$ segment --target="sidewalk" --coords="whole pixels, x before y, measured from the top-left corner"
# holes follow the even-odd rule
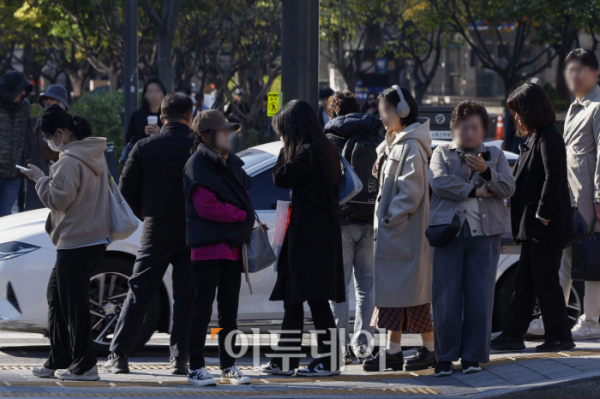
[[[416,372],[398,372],[366,373],[357,364],[347,367],[343,374],[335,377],[319,379],[262,375],[253,370],[249,360],[243,359],[237,363],[245,374],[252,377],[252,386],[235,386],[223,384],[216,387],[199,388],[188,385],[185,377],[169,375],[168,364],[131,363],[132,374],[114,375],[100,372],[102,380],[95,382],[61,382],[55,379],[42,380],[31,376],[30,365],[0,365],[0,397],[170,397],[174,396],[231,397],[311,398],[322,397],[402,397],[409,394],[412,398],[436,397],[503,398],[589,398],[600,397],[600,340],[580,342],[575,350],[548,354],[538,354],[532,349],[541,342],[529,342],[527,351],[517,353],[495,353],[483,371],[475,374],[463,375],[457,363],[451,377],[434,377],[432,369]],[[209,366],[214,376],[218,375],[218,366]],[[217,364],[217,359],[210,359],[209,364]]]

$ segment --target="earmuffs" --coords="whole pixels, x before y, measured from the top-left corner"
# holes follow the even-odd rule
[[[408,103],[406,102],[401,89],[398,85],[393,85],[392,87],[396,90],[399,95],[400,101],[396,106],[396,110],[398,115],[402,118],[404,118],[408,116],[410,112],[410,107]]]

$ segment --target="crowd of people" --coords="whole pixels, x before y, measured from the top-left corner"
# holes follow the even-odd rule
[[[272,128],[280,137],[283,147],[273,171],[274,186],[290,190],[291,212],[270,300],[283,302],[284,316],[276,358],[258,368],[261,372],[280,375],[334,376],[357,358],[365,371],[436,369],[434,376],[452,375],[452,362],[461,361],[463,373],[479,372],[493,350],[523,350],[527,330],[542,330],[545,342],[535,348],[538,353],[573,349],[575,339],[600,338],[600,282],[586,282],[585,313],[571,331],[566,304],[571,283],[572,208],[577,207],[591,230],[600,216],[600,165],[598,155],[600,94],[597,57],[589,50],[575,49],[565,58],[565,79],[576,98],[567,114],[564,136],[556,128],[556,116],[546,92],[536,84],[526,83],[515,89],[506,101],[520,139],[519,158],[512,171],[501,148],[483,145],[490,120],[484,104],[466,99],[451,114],[452,143],[432,149],[429,120],[419,116],[419,107],[408,89],[393,86],[380,93],[369,93],[363,108],[352,92],[322,89],[318,113],[304,100],[291,100],[273,117]],[[253,181],[243,168],[243,162],[231,149],[230,135],[240,128],[217,109],[195,109],[190,97],[182,93],[167,93],[159,79],[153,77],[144,85],[142,107],[132,115],[126,142],[131,144],[118,188],[133,212],[143,223],[139,249],[127,296],[115,330],[104,372],[129,373],[128,358],[135,346],[145,315],[169,265],[173,267],[173,323],[170,340],[170,372],[187,376],[190,383],[201,386],[218,384],[205,365],[204,344],[215,298],[218,307],[220,379],[235,384],[249,384],[225,344],[235,336],[243,265],[242,246],[249,243],[256,216],[248,193]],[[0,81],[0,215],[8,214],[18,196],[21,172],[29,178],[26,205],[50,208],[46,230],[57,249],[57,260],[48,284],[50,356],[33,374],[39,377],[57,377],[67,380],[98,380],[89,320],[89,278],[111,242],[109,187],[112,181],[105,160],[106,138],[92,137],[92,127],[86,119],[69,114],[65,88],[51,86],[39,99],[45,111],[32,123],[26,98],[32,86],[19,72],[9,72]],[[490,342],[496,270],[500,254],[501,235],[510,232],[521,245],[514,297],[506,314],[503,332]],[[301,344],[306,302],[318,334],[318,357],[302,369],[296,348]],[[363,184],[361,193],[340,207],[339,192],[345,172],[341,156],[351,165]],[[401,345],[402,333],[421,334],[422,342],[415,355],[404,359]],[[356,307],[354,334],[350,337],[348,296],[355,289]],[[387,345],[374,353],[372,340],[376,329],[387,330]],[[531,321],[537,298],[542,319]],[[19,172],[15,166],[24,160],[28,168]],[[232,113],[244,107],[238,102]]]

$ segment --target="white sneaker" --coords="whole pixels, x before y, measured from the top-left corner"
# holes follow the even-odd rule
[[[221,375],[221,382],[229,382],[233,385],[250,385],[251,381],[250,377],[245,377],[237,367],[233,366],[226,369],[222,370]]]
[[[258,371],[264,373],[276,375],[283,375],[290,376],[295,374],[295,371],[293,369],[282,371],[284,370],[281,370],[280,366],[274,363],[270,362],[267,363],[262,365],[261,365],[255,369]]]
[[[73,374],[67,369],[55,370],[55,376],[61,380],[80,381],[95,381],[100,379],[99,374],[98,376],[97,366],[94,366],[93,368],[87,371],[82,374]]]
[[[545,333],[544,325],[542,317],[532,321],[529,326],[528,331],[527,329],[526,335],[541,336],[543,336]]]
[[[196,370],[191,371],[188,377],[188,383],[198,386],[216,386],[217,382],[205,368],[201,368]]]
[[[317,358],[310,363],[307,368],[300,369],[296,372],[296,376],[315,377],[325,377],[339,375],[341,370],[329,370],[325,369],[321,358]]]
[[[600,324],[596,321],[587,321],[584,319],[585,315],[582,315],[579,319],[577,324],[573,327],[571,331],[573,340],[580,340],[595,339],[600,338]]]
[[[43,366],[41,367],[36,367],[32,369],[32,374],[37,377],[44,378],[51,378],[55,376],[55,374],[56,370],[47,368]]]

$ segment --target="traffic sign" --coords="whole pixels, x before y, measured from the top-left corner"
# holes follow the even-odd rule
[[[279,110],[281,106],[281,93],[277,92],[269,92],[268,95],[267,116],[270,117],[274,116]]]

